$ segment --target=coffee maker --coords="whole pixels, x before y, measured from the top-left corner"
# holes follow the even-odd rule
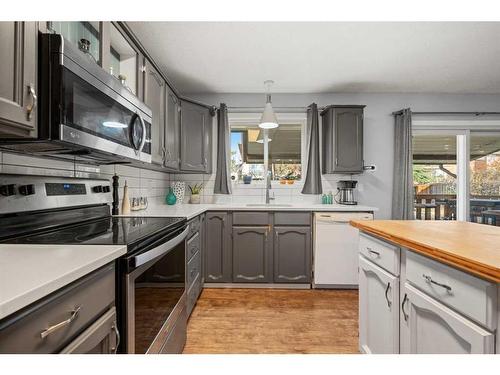
[[[342,180],[337,182],[337,192],[335,195],[335,199],[336,203],[346,205],[357,205],[357,201],[355,201],[354,190],[357,184],[357,181],[351,180]]]

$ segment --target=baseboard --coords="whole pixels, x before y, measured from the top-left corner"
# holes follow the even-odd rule
[[[291,284],[269,283],[262,284],[258,283],[205,283],[203,287],[207,289],[210,288],[221,288],[244,289],[311,289],[311,284]]]
[[[358,285],[347,285],[341,284],[341,285],[321,284],[312,284],[312,288],[315,289],[341,289],[356,290],[358,289]]]

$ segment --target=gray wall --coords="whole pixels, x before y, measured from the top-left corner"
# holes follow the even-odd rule
[[[409,106],[414,111],[500,111],[500,95],[474,95],[438,94],[274,94],[273,99],[274,107],[306,106],[314,101],[320,106],[331,104],[365,104],[364,153],[366,164],[373,164],[377,166],[377,170],[373,172],[365,172],[362,176],[356,177],[360,182],[359,201],[363,204],[379,207],[380,211],[376,216],[381,219],[390,218],[393,174],[393,121],[392,112]],[[265,99],[264,94],[193,94],[189,96],[209,104],[226,103],[229,107],[233,106],[237,107],[242,106],[247,107],[263,106]],[[334,186],[327,186],[329,190]]]

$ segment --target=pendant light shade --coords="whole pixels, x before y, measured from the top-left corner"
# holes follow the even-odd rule
[[[260,128],[265,129],[273,129],[279,126],[276,116],[272,107],[271,100],[270,87],[274,82],[269,80],[264,82],[267,87],[267,98],[266,102],[259,126]]]

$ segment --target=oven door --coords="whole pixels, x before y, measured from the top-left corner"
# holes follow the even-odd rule
[[[142,102],[119,83],[117,79],[105,71],[87,56],[66,41],[59,35],[46,34],[52,51],[50,55],[50,66],[51,86],[47,89],[50,94],[51,106],[51,118],[53,133],[61,141],[112,155],[116,155],[144,162],[151,162],[151,130],[152,114],[150,109]]]
[[[185,319],[185,303],[186,298],[185,287],[185,256],[188,227],[184,227],[181,233],[168,241],[128,258],[129,263],[133,264],[135,268],[124,275],[125,296],[126,304],[125,319],[123,323],[125,330],[124,335],[126,352],[139,354],[150,353],[161,353],[170,335],[180,320]],[[181,347],[177,350],[181,351],[184,343],[180,343]]]

